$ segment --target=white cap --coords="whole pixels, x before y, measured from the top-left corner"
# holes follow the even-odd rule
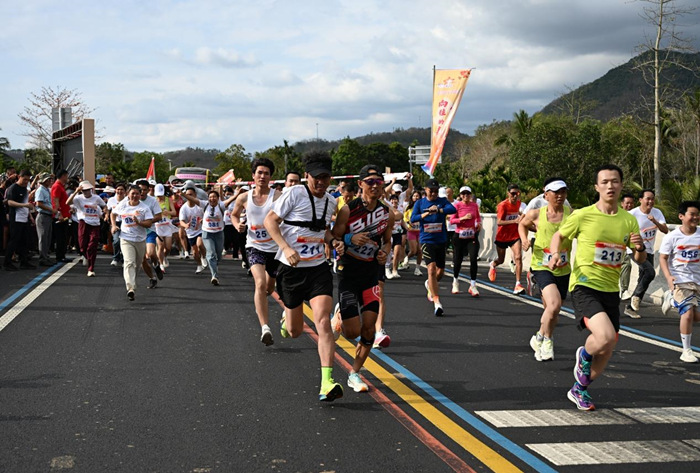
[[[83,190],[89,189],[93,189],[94,187],[90,181],[86,180],[85,180],[80,183],[80,185]]]
[[[468,186],[463,186],[459,189],[459,193],[467,192],[471,193],[472,191],[470,187]]]
[[[444,187],[440,187],[438,192],[438,196],[441,197],[447,197],[446,188]]]
[[[186,180],[183,186],[183,190],[192,189],[196,189],[196,187],[195,183],[191,180]]]
[[[557,180],[551,182],[544,187],[545,192],[549,191],[553,191],[555,192],[568,187],[567,186],[566,183],[562,180]]]
[[[155,186],[154,193],[155,196],[164,196],[165,194],[165,190],[164,185],[159,183]]]
[[[401,184],[396,183],[392,185],[392,190],[396,192],[401,192],[403,189],[401,185]]]
[[[104,190],[102,191],[105,193],[109,193],[114,194],[116,191],[114,187],[112,186],[105,186]]]

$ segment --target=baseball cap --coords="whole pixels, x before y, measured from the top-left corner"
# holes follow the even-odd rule
[[[369,164],[362,167],[359,173],[359,179],[362,180],[372,175],[382,177],[382,175],[377,165]]]
[[[396,192],[400,192],[403,191],[401,184],[396,183],[392,186],[392,190]]]
[[[470,187],[468,186],[462,186],[459,190],[459,192],[460,194],[466,192],[471,193],[472,191]]]
[[[52,174],[45,172],[44,172],[39,175],[39,180],[38,182],[42,183],[46,181],[47,180],[52,178]]]
[[[331,161],[321,160],[323,161],[316,161],[310,162],[306,164],[306,172],[310,175],[315,178],[323,174],[331,175]]]
[[[555,192],[562,189],[567,188],[567,187],[566,183],[562,180],[558,180],[551,182],[544,188],[545,192],[549,191],[553,191]]]
[[[154,193],[155,196],[164,196],[165,194],[165,190],[164,185],[159,183],[155,186]]]
[[[426,188],[434,189],[438,189],[440,186],[438,180],[434,178],[432,178],[427,180],[424,186]]]

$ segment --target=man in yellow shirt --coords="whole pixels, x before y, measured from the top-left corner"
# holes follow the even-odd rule
[[[600,197],[595,204],[572,213],[562,224],[551,240],[549,268],[553,270],[562,264],[560,248],[564,239],[572,241],[575,237],[578,242],[569,286],[580,329],[587,328],[591,332],[584,345],[577,349],[574,370],[575,383],[566,396],[582,410],[594,410],[595,406],[587,390],[589,384],[603,372],[611,356],[617,341],[620,324],[619,276],[627,246],[634,250],[633,257],[639,265],[646,260],[646,252],[636,219],[628,213],[619,211],[619,197],[622,190],[623,172],[619,167],[609,164],[600,167],[597,172],[595,188]]]

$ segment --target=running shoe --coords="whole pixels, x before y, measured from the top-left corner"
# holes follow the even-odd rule
[[[392,271],[392,275],[393,279],[397,279],[401,278],[401,277],[397,271]]]
[[[459,286],[459,281],[457,280],[453,280],[451,292],[453,293],[451,294],[458,294],[460,293]]]
[[[541,358],[541,361],[548,361],[554,359],[553,342],[551,339],[546,339],[546,338],[542,341],[540,354]]]
[[[128,300],[133,301],[135,298],[135,294],[133,290],[127,292],[127,296]]]
[[[93,271],[88,271],[87,273],[87,277],[95,277],[96,275],[97,274]]]
[[[338,340],[342,332],[342,318],[340,312],[340,306],[338,302],[334,308],[333,314],[331,316],[331,327],[333,334],[334,340]]]
[[[509,263],[511,273],[515,274],[516,268],[515,264],[513,260],[512,259]]]
[[[692,349],[684,349],[680,357],[680,358],[683,362],[690,363],[696,363],[699,361],[698,359],[693,353]]]
[[[163,264],[164,268],[170,267],[169,266],[169,260],[167,256],[164,258],[164,262]]]
[[[286,327],[285,319],[287,315],[283,313],[283,315],[280,321],[280,333],[283,338],[288,338],[291,336],[290,335]]]
[[[637,296],[632,296],[630,300],[630,307],[636,312],[640,309],[641,298]]]
[[[160,264],[155,264],[151,263],[158,279],[158,280],[162,280],[163,278],[163,272],[160,266]]]
[[[87,266],[87,264],[88,262],[86,257],[81,255],[80,260],[83,266]]]
[[[628,300],[632,297],[631,293],[627,290],[623,290],[625,291],[622,291],[621,296],[620,295],[622,301],[624,301]]]
[[[206,268],[208,266],[208,262],[206,258],[207,257],[202,257],[201,260],[201,264],[203,268]]]
[[[418,265],[416,265],[416,267],[414,271],[414,275],[417,276],[422,276],[423,274]]]
[[[631,318],[637,319],[641,318],[641,315],[640,315],[633,309],[631,305],[627,305],[624,310],[624,314],[630,317]]]
[[[391,340],[390,336],[386,332],[383,328],[375,334],[375,337],[373,347],[377,349],[386,348],[390,346]]]
[[[204,269],[202,265],[198,265],[195,272],[196,274],[200,274],[203,270]]]
[[[428,281],[427,279],[424,284],[427,291],[427,299],[431,302],[433,302],[433,298],[429,288]]]
[[[489,265],[488,278],[491,282],[495,282],[496,280],[496,269],[493,264],[493,262],[492,261]]]
[[[673,297],[671,291],[666,290],[663,295],[661,309],[664,316],[668,315],[671,310],[673,306]]]
[[[591,373],[591,361],[583,360],[582,354],[584,347],[582,346],[577,349],[576,354],[576,362],[573,371],[575,380],[582,386],[588,386],[591,381],[590,377]]]
[[[570,390],[567,394],[568,399],[574,403],[579,410],[583,410],[587,411],[596,410],[591,397],[587,391],[577,388],[576,383]]]
[[[158,280],[155,278],[151,278],[153,279],[150,279],[148,288],[151,289],[155,288],[157,285]]]
[[[111,266],[118,267],[118,262],[116,260],[112,260],[110,264]]]
[[[385,278],[389,280],[394,279],[394,276],[392,271],[388,268],[386,268],[385,271]]]
[[[536,334],[531,337],[530,341],[530,345],[534,352],[534,356],[537,362],[538,361],[542,361],[541,356],[542,341],[537,340],[537,336]]]
[[[409,269],[409,267],[408,263],[404,262],[403,262],[398,265],[398,269],[399,271],[403,271]]]
[[[444,314],[444,310],[442,305],[440,302],[436,302],[434,305],[434,315],[437,317],[442,317]]]
[[[478,290],[476,284],[471,284],[469,288],[468,293],[473,297],[479,297],[479,295],[480,295]]]
[[[352,388],[356,392],[368,392],[369,388],[367,384],[363,381],[358,373],[352,372],[349,375],[347,383],[348,387]]]
[[[165,272],[165,268],[164,264],[161,264],[160,267],[162,273],[165,274],[166,270]]]
[[[274,342],[271,331],[268,325],[264,325],[262,328],[262,332],[260,341],[266,346],[271,346]]]
[[[514,295],[518,295],[522,294],[525,290],[525,288],[519,283],[521,282],[517,282],[514,287],[513,293]]]
[[[211,284],[215,286],[219,286],[219,282],[218,278],[214,277],[211,280]]]
[[[319,394],[319,401],[327,402],[331,402],[335,400],[343,397],[343,388],[341,384],[335,383],[332,378],[326,385],[322,385]]]

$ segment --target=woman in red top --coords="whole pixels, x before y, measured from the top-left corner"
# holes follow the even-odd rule
[[[458,211],[450,217],[450,223],[457,225],[453,238],[453,275],[452,294],[459,294],[459,276],[464,255],[468,253],[470,260],[470,287],[468,291],[471,296],[478,297],[479,293],[476,286],[478,264],[477,260],[479,249],[478,235],[482,224],[478,204],[472,200],[472,193],[470,187],[464,186],[460,188],[458,199],[453,204]]]

